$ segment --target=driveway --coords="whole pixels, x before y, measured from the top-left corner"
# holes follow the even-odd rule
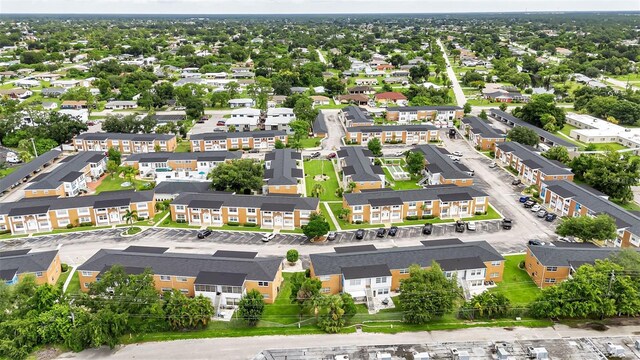
[[[443,53],[445,62],[446,62],[447,68],[446,67],[447,74],[452,83],[452,87],[456,98],[457,105],[461,107],[467,102],[466,98],[464,94],[453,69],[449,61],[446,50],[442,43],[440,39],[437,39],[437,42],[441,49]]]
[[[338,149],[343,146],[342,139],[345,135],[345,129],[343,125],[338,118],[339,110],[329,109],[331,110],[321,110],[325,116],[326,124],[328,132],[328,137],[324,139],[321,144],[323,150],[323,155],[327,154]]]

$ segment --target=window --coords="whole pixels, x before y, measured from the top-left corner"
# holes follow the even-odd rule
[[[494,272],[490,274],[490,277],[493,278],[497,278],[501,275],[497,272]]]
[[[545,278],[544,282],[547,283],[556,283],[556,279],[554,278]]]
[[[263,295],[263,299],[269,299],[270,297],[270,295],[268,294],[261,294]]]
[[[317,278],[321,281],[328,281],[332,278],[331,277],[330,275],[323,275],[325,276],[320,276]]]
[[[355,213],[356,212],[362,212],[362,207],[361,205],[357,205],[353,207]]]
[[[238,217],[234,216],[230,217],[229,218],[229,222],[239,222],[239,221]]]
[[[84,276],[92,276],[92,272],[90,271],[81,271],[81,275]]]
[[[404,268],[406,269],[401,269],[399,270],[399,274],[409,274],[410,272],[408,268]]]
[[[258,284],[259,287],[267,287],[269,286],[269,282],[265,281],[259,281]]]
[[[178,277],[175,279],[179,282],[187,282],[187,278],[185,277]]]
[[[89,287],[89,283],[84,283],[84,287],[87,288]]]
[[[477,276],[482,274],[482,270],[480,269],[471,269],[469,275],[472,276]]]
[[[352,279],[354,280],[350,280],[349,284],[352,286],[362,285],[361,284],[361,279]]]
[[[321,288],[320,293],[325,293],[323,294],[330,293],[331,289],[328,287],[323,287],[325,288]]]
[[[164,275],[160,275],[160,280],[163,281],[171,281],[171,276]]]
[[[228,210],[230,214],[236,214],[238,213],[238,209],[236,208],[229,208]]]
[[[43,276],[43,272],[39,271],[40,272],[36,272],[35,275],[37,277],[41,277]]]
[[[375,280],[376,284],[386,283],[387,281],[387,277],[377,277]]]
[[[248,208],[247,211],[248,214],[254,214],[256,213],[256,209],[254,208]]]
[[[500,261],[492,261],[491,264],[493,266],[500,266],[502,262]]]
[[[180,289],[180,292],[184,294],[188,294],[189,292],[189,290],[187,289]]]
[[[553,267],[546,267],[546,271],[553,272],[557,271],[557,267],[555,266],[551,266]]]
[[[164,292],[169,292],[173,289],[169,288],[162,288],[161,291]]]

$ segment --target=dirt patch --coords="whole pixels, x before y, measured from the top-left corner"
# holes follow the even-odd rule
[[[315,176],[314,177],[314,181],[319,182],[321,182],[326,181],[330,179],[330,177],[326,175],[317,175]]]
[[[609,329],[609,327],[601,323],[591,322],[584,325],[583,328],[586,328],[598,331],[605,331]]]
[[[507,331],[513,331],[514,329],[514,327],[504,327],[503,329]]]
[[[33,354],[36,359],[41,360],[51,360],[56,358],[62,354],[62,353],[63,352],[58,349],[51,347],[46,347],[37,351]]]

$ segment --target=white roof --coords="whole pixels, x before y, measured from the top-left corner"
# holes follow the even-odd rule
[[[253,103],[253,99],[249,98],[238,98],[234,99],[231,99],[227,102],[232,103],[236,103],[240,104],[243,103]]]
[[[252,116],[256,117],[260,115],[261,111],[259,109],[249,108],[240,108],[232,111],[231,112],[231,116],[232,118],[236,116]]]
[[[282,108],[269,108],[267,111],[267,116],[277,115],[288,114],[293,114],[293,110],[294,109],[281,107]]]
[[[581,124],[585,128],[575,129],[570,132],[588,137],[616,137],[636,144],[636,146],[640,146],[640,128],[628,128],[588,115],[584,114],[568,113],[567,118]]]
[[[252,117],[241,116],[237,117],[234,117],[227,119],[225,124],[226,126],[233,125],[257,125],[259,121],[259,117]]]

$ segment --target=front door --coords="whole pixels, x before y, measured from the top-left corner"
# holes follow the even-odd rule
[[[38,229],[37,222],[35,219],[30,219],[32,220],[27,221],[27,229],[30,230],[36,230]]]
[[[212,223],[211,222],[211,215],[208,213],[203,213],[203,223],[208,224]]]
[[[120,218],[118,212],[111,212],[110,215],[110,222],[119,222],[120,220]]]
[[[283,218],[282,215],[276,215],[274,218],[274,227],[282,227],[283,222]]]
[[[382,211],[382,215],[381,219],[382,221],[387,220],[389,220],[390,212],[388,210],[384,210]]]

